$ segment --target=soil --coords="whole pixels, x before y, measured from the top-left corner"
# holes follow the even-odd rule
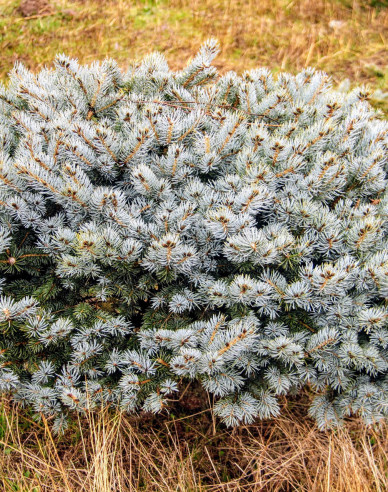
[[[22,0],[22,1],[19,7],[19,11],[23,17],[27,17],[49,13],[53,10],[52,9],[48,0]]]

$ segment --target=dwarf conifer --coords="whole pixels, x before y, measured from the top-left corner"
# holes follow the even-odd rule
[[[183,381],[197,380],[216,398],[215,411],[227,425],[251,422],[255,417],[268,418],[279,414],[278,397],[310,385],[317,394],[310,410],[321,428],[336,425],[347,415],[360,414],[367,424],[386,417],[388,409],[388,319],[387,160],[388,126],[370,106],[364,88],[345,94],[333,91],[327,74],[308,69],[295,76],[285,73],[275,77],[266,69],[219,75],[211,63],[218,50],[215,40],[208,41],[183,71],[171,71],[162,55],[152,54],[123,73],[112,59],[85,67],[61,54],[55,59],[55,67],[34,74],[17,64],[7,85],[0,88],[0,263],[2,296],[0,300],[0,388],[41,414],[55,417],[55,429],[62,430],[72,409],[81,412],[105,402],[127,411],[142,409],[158,412],[167,408]]]

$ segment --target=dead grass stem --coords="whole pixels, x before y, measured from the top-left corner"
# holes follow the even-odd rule
[[[209,412],[183,419],[145,414],[135,417],[104,409],[87,415],[73,424],[62,438],[53,436],[48,421],[33,422],[27,414],[4,400],[2,405],[0,451],[0,483],[5,491],[111,492],[160,491],[262,491],[281,492],[286,491],[321,492],[383,492],[388,486],[388,446],[386,440],[386,426],[365,429],[357,419],[351,419],[342,430],[321,433],[306,415],[306,405],[309,397],[305,396],[302,402],[284,402],[282,416],[275,420],[228,430],[218,424],[214,435],[212,418]]]

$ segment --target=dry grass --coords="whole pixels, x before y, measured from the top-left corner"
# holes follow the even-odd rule
[[[215,36],[221,41],[222,51],[217,63],[223,69],[243,70],[259,66],[268,66],[272,69],[296,71],[310,65],[326,70],[339,80],[346,76],[356,81],[367,81],[388,88],[387,53],[388,15],[387,0],[169,0],[51,0],[52,13],[24,18],[19,10],[20,0],[0,0],[0,78],[4,78],[16,60],[21,60],[29,67],[36,69],[51,61],[57,52],[64,52],[85,62],[111,55],[124,65],[129,59],[138,58],[156,48],[167,55],[173,68],[181,67],[208,36]]]
[[[282,417],[270,422],[262,422],[230,431],[214,424],[210,411],[175,419],[145,415],[136,418],[105,410],[79,421],[60,439],[52,436],[48,422],[34,423],[27,414],[4,403],[1,419],[2,427],[0,462],[1,473],[0,482],[4,491],[54,492],[163,491],[260,491],[353,492],[386,491],[388,483],[388,449],[386,439],[386,427],[365,430],[357,420],[353,420],[341,431],[326,433],[320,432],[306,414],[307,395],[303,400],[284,404]]]

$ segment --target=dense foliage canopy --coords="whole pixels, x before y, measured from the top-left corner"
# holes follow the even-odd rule
[[[56,416],[55,429],[64,429],[67,414],[108,403],[130,412],[141,408],[155,412],[164,410],[182,384],[194,379],[216,397],[215,411],[228,426],[279,414],[278,395],[296,391],[308,384],[317,394],[310,410],[321,428],[339,424],[343,417],[357,412],[369,423],[385,417],[388,410],[388,321],[387,158],[388,128],[367,102],[368,93],[361,88],[347,94],[332,91],[328,75],[309,69],[295,76],[283,72],[275,79],[267,69],[219,76],[211,63],[218,50],[215,41],[209,40],[183,71],[172,72],[161,54],[152,54],[123,73],[111,59],[84,67],[62,55],[57,57],[54,69],[46,69],[35,75],[19,64],[11,74],[8,87],[0,87],[0,259],[2,296],[0,300],[0,388],[41,414]]]

